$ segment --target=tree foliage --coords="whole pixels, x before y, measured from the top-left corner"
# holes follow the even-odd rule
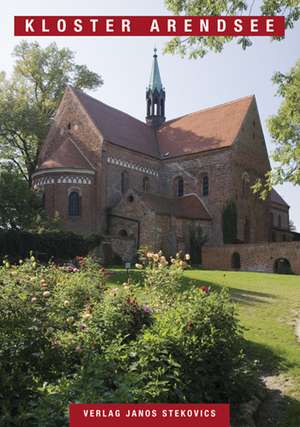
[[[39,195],[31,190],[25,180],[14,170],[3,167],[0,170],[0,229],[22,229],[31,228],[35,222],[38,223],[41,219],[43,215],[41,199]]]
[[[272,116],[268,121],[268,126],[275,148],[272,156],[277,165],[272,171],[267,174],[265,181],[259,180],[254,187],[254,191],[260,193],[262,198],[265,198],[274,185],[290,182],[296,185],[300,184],[300,59],[289,73],[285,74],[278,72],[273,76],[273,82],[278,86],[277,91],[277,95],[282,97],[282,102],[276,115]]]
[[[222,217],[223,235],[223,243],[225,244],[229,244],[236,243],[237,239],[237,210],[236,205],[234,201],[229,201],[225,207],[224,208]]]
[[[74,52],[66,48],[59,48],[54,42],[43,49],[37,42],[29,43],[23,40],[14,50],[15,63],[12,76],[8,79],[4,72],[0,73],[0,156],[16,166],[27,181],[31,183],[31,176],[36,167],[41,145],[48,131],[52,119],[64,92],[66,85],[70,85],[83,89],[94,89],[102,85],[102,77],[91,71],[84,65],[75,64]]]
[[[200,16],[216,15],[231,16],[251,15],[255,5],[255,0],[224,0],[220,1],[202,0],[165,0],[166,7],[175,15]],[[193,36],[185,38],[176,37],[166,44],[165,52],[179,54],[183,56],[187,55],[191,58],[203,57],[208,51],[221,52],[225,44],[233,41],[233,37],[228,36],[220,37],[207,36],[202,37]],[[262,0],[260,8],[261,14],[269,16],[274,15],[284,15],[286,19],[286,28],[292,28],[300,16],[300,9],[299,0]],[[236,37],[237,43],[245,49],[253,44],[249,37]]]

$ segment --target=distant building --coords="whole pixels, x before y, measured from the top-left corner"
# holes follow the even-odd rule
[[[146,91],[146,123],[107,105],[72,87],[67,87],[51,128],[42,148],[38,168],[33,177],[34,185],[44,192],[45,207],[51,216],[58,212],[66,228],[81,233],[87,234],[97,232],[104,236],[103,251],[108,258],[116,254],[124,260],[133,259],[139,246],[147,246],[157,250],[161,249],[167,254],[173,254],[180,250],[192,253],[194,262],[200,262],[200,247],[204,239],[207,245],[224,245],[224,211],[228,205],[234,206],[235,212],[232,218],[234,232],[231,243],[252,243],[293,239],[289,229],[289,207],[274,189],[270,199],[262,201],[249,189],[258,178],[263,178],[270,167],[269,160],[255,97],[250,96],[185,115],[166,122],[166,92],[162,84],[155,51],[149,85]]]
[[[300,240],[300,234],[290,229],[289,206],[284,200],[278,193],[274,188],[271,192],[271,208],[270,212],[271,232],[271,242],[287,241]]]

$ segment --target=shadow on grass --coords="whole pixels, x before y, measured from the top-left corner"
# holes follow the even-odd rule
[[[287,369],[286,360],[274,353],[272,349],[266,345],[247,340],[245,338],[244,342],[244,346],[243,346],[248,358],[253,361],[258,361],[259,365],[259,369],[262,376],[269,376],[276,375],[283,370]]]
[[[274,389],[268,389],[267,393],[265,398],[259,407],[254,418],[256,426],[263,427],[300,427],[300,401],[290,397],[282,394],[281,389]]]
[[[277,298],[273,295],[262,292],[257,292],[236,288],[229,288],[230,295],[233,301],[236,302],[249,305],[262,304],[267,304],[271,303],[271,299]]]
[[[271,300],[275,299],[276,297],[275,295],[268,293],[236,288],[232,288],[225,283],[222,284],[214,282],[210,282],[206,280],[202,281],[187,277],[184,277],[184,281],[185,289],[189,287],[198,286],[204,285],[209,286],[214,290],[220,291],[225,288],[228,289],[231,298],[234,302],[243,304],[247,305],[264,304],[268,304],[272,302]]]
[[[231,288],[225,283],[220,284],[215,282],[210,282],[206,280],[202,281],[201,280],[183,276],[183,284],[182,291],[185,291],[193,287],[197,287],[205,285],[210,286],[213,290],[220,291],[224,288],[227,288],[233,301],[242,304],[247,305],[264,304],[268,304],[272,302],[271,300],[276,298],[273,294],[262,292],[252,291],[243,289],[235,288]],[[135,283],[141,288],[143,288],[142,279],[143,272],[136,270],[130,270],[128,276],[126,271],[122,269],[111,269],[111,275],[108,279],[109,284],[117,285],[126,282],[129,276],[130,281]]]

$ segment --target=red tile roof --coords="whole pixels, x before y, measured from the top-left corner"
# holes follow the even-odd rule
[[[285,201],[274,188],[271,191],[271,202],[274,203],[285,206],[285,207],[289,207],[289,206]]]
[[[231,102],[195,112],[165,123],[158,131],[158,136],[160,151],[162,155],[169,153],[165,158],[179,156],[228,147],[233,144],[237,136],[245,116],[254,97],[249,96]]]
[[[70,168],[87,169],[91,169],[91,165],[84,157],[76,147],[75,143],[72,142],[68,136],[59,146],[57,150],[52,153],[46,160],[42,161],[39,165],[39,169],[60,168]]]
[[[159,152],[153,129],[141,121],[123,112],[101,102],[97,100],[77,89],[71,88],[105,140],[128,149],[143,153],[153,157],[159,157]]]
[[[149,208],[154,210],[157,214],[164,215],[169,215],[174,216],[178,218],[195,219],[207,220],[211,220],[211,217],[209,213],[198,196],[194,194],[184,195],[186,196],[175,198],[170,198],[165,196],[148,193],[138,193],[141,199],[146,203]]]
[[[156,132],[146,124],[121,111],[111,107],[91,97],[80,90],[71,88],[105,140],[117,145],[154,157],[168,158],[228,147],[232,145],[238,133],[244,118],[254,97],[250,96],[183,116],[167,122]]]

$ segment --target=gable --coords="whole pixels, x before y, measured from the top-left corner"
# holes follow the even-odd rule
[[[270,170],[270,163],[266,145],[262,127],[255,97],[254,97],[252,102],[242,123],[233,147],[233,160],[237,163],[244,167],[245,170],[253,171],[260,176],[264,176],[267,171]]]
[[[76,164],[83,161],[83,159],[89,163],[89,167],[95,167],[100,157],[102,141],[101,135],[71,89],[67,88],[58,108],[47,136],[42,146],[39,157],[38,163],[38,167],[49,160],[49,165],[53,162],[57,162],[61,164],[65,167],[73,160]]]

